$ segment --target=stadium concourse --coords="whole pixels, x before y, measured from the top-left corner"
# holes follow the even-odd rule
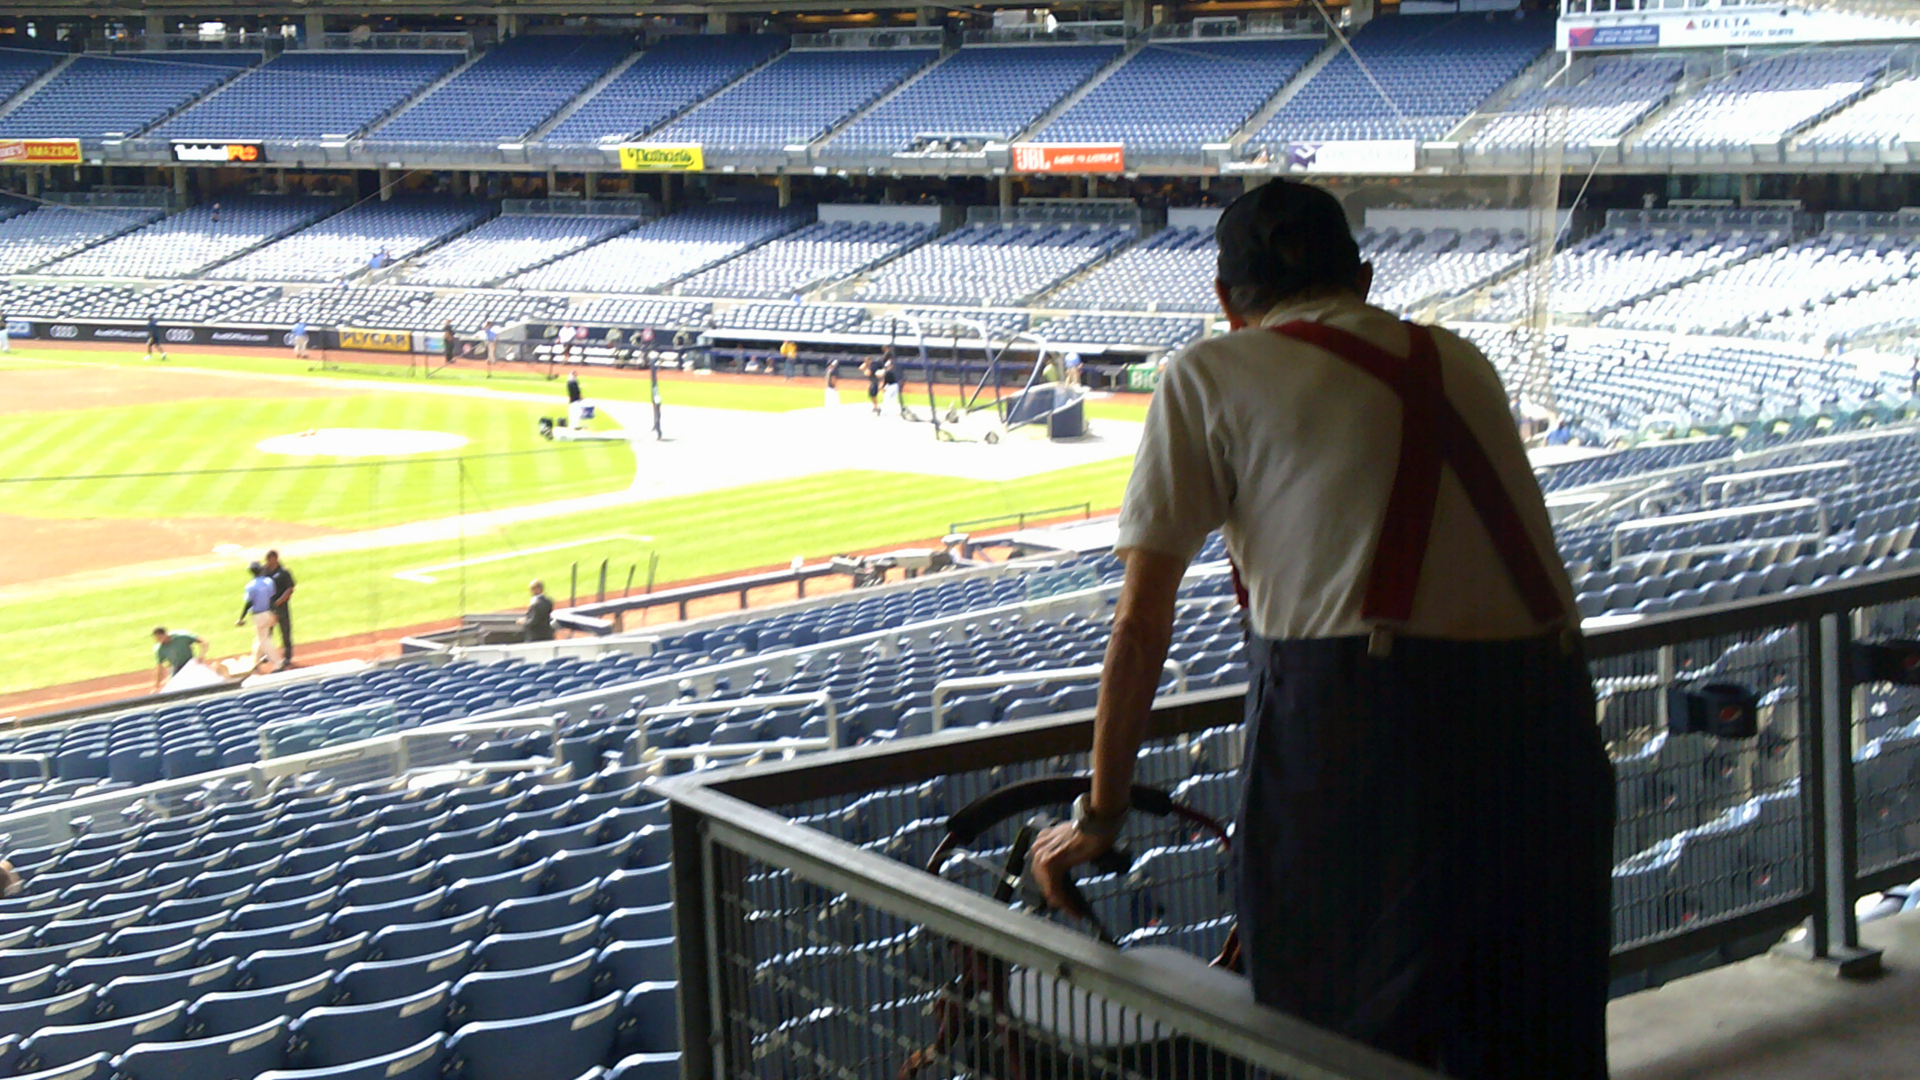
[[[232,362],[220,378],[524,403],[521,390],[402,377],[446,368],[537,377],[573,366],[622,385],[807,387],[808,408],[752,414],[674,405],[665,442],[638,394],[605,402],[642,466],[623,490],[286,542],[289,561],[558,512],[594,512],[872,462],[934,485],[1098,471],[1133,452],[1138,421],[1084,417],[1105,390],[1149,391],[1176,350],[1224,330],[1212,284],[1220,206],[1278,175],[1323,181],[1347,206],[1381,305],[1473,340],[1509,387],[1576,591],[1615,774],[1613,1052],[1617,1076],[1910,1076],[1920,864],[1920,468],[1920,198],[1911,133],[1920,117],[1920,24],[1875,0],[1277,4],[1244,12],[1099,2],[1065,13],[882,6],[837,14],[723,0],[692,14],[588,14],[537,1],[508,14],[366,14],[328,4],[80,16],[53,0],[0,13],[0,303],[13,365],[80,363],[82,353],[166,345],[177,368]],[[1206,967],[1233,927],[1225,851],[1185,822],[1133,820],[1129,861],[1079,883],[1132,967],[1068,930],[962,893],[997,892],[1016,832],[996,825],[938,876],[921,874],[960,809],[999,785],[1080,767],[1121,571],[1110,518],[966,535],[908,537],[862,558],[563,608],[559,642],[493,641],[484,620],[413,628],[405,649],[195,692],[24,717],[0,733],[0,849],[24,882],[0,903],[0,1073],[66,1080],[496,1080],[943,1075],[1282,1075],[1313,1053],[1316,1075],[1407,1077],[1302,1036]],[[1142,778],[1208,816],[1235,815],[1248,658],[1224,542],[1215,536],[1185,577]],[[869,417],[861,366],[891,362],[917,423]]]

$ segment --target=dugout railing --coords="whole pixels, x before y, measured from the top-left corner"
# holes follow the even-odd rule
[[[973,1001],[974,1029],[1017,1033],[1021,1046],[1070,1057],[1073,1076],[1163,1075],[1088,1035],[1122,1028],[1138,1042],[1172,1046],[1217,1075],[1254,1069],[1297,1078],[1421,1075],[1260,1006],[1198,958],[1178,973],[1097,945],[1083,933],[992,902],[978,889],[922,871],[929,821],[886,834],[872,819],[895,794],[909,804],[939,784],[949,808],[1011,779],[1083,768],[1093,725],[1091,711],[966,729],[665,781],[673,815],[684,1047],[689,1076],[772,1075],[774,1058],[829,1074],[887,1076],[927,1042],[954,955],[1050,975],[1058,1002],[1043,1025],[1027,1012]],[[1872,648],[1920,634],[1920,573],[1864,575],[1779,597],[1588,627],[1586,641],[1620,793],[1614,879],[1614,992],[1628,992],[1772,948],[1821,961],[1850,976],[1879,971],[1879,954],[1860,947],[1854,901],[1920,875],[1920,695],[1881,678],[1900,667]],[[1243,687],[1162,699],[1155,709],[1141,777],[1171,783],[1166,763],[1210,759],[1222,779],[1237,766]],[[1676,714],[1710,694],[1709,685],[1742,687],[1757,705],[1757,733],[1744,739],[1675,733]],[[1232,913],[1222,865],[1159,878],[1162,899],[1218,933]],[[1032,1062],[941,1060],[929,1075],[1030,1076]],[[1232,815],[1227,786],[1188,779],[1187,794],[1213,813]],[[1133,851],[1176,842],[1156,825],[1134,823]]]

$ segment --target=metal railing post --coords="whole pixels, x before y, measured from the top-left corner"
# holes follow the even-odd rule
[[[703,817],[679,805],[669,805],[669,825],[672,856],[670,873],[678,984],[678,1019],[680,1027],[681,1075],[690,1079],[723,1075],[715,1066],[721,1035],[715,1019],[723,1014],[716,997],[719,986],[718,956],[712,947],[716,926],[712,891],[708,886],[712,873],[707,861],[711,852]]]
[[[1882,971],[1881,951],[1861,948],[1854,904],[1858,838],[1851,752],[1851,688],[1845,660],[1852,643],[1851,623],[1840,614],[1825,614],[1801,623],[1804,655],[1801,683],[1801,774],[1807,812],[1805,851],[1814,906],[1806,938],[1782,947],[1789,954],[1830,965],[1844,978],[1874,977]]]

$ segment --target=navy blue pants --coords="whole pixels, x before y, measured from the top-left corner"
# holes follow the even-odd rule
[[[1238,831],[1236,900],[1245,961],[1258,1001],[1454,1077],[1605,1080],[1613,773],[1597,730],[1589,672],[1577,649],[1570,656],[1556,637],[1510,642],[1452,642],[1399,637],[1388,658],[1369,657],[1365,638],[1251,642],[1245,796]]]

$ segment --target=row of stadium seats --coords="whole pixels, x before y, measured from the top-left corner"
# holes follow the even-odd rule
[[[636,138],[698,103],[784,49],[787,39],[769,35],[672,36],[651,47],[600,90],[552,128],[545,140],[558,143],[597,143],[605,139]]]
[[[1620,137],[1642,122],[1672,95],[1684,73],[1684,61],[1676,58],[1607,57],[1597,61],[1585,78],[1576,83],[1526,91],[1497,109],[1488,123],[1471,138],[1469,146],[1480,153],[1525,152],[1558,133],[1569,147],[1586,148],[1594,139]]]
[[[1658,149],[1744,149],[1756,143],[1779,140],[1860,95],[1881,75],[1891,61],[1891,53],[1882,49],[1797,53],[1757,60],[1724,79],[1711,84],[1662,118],[1640,136],[1640,146]]]
[[[658,289],[680,278],[730,258],[802,226],[811,215],[800,209],[703,207],[655,220],[515,277],[510,283],[517,288],[585,292],[638,292]]]
[[[419,92],[458,66],[465,59],[460,53],[404,52],[373,54],[362,52],[285,53],[251,70],[152,130],[156,137],[171,139],[270,140],[354,136],[394,111]]]
[[[460,53],[290,52],[263,62],[258,52],[82,55],[0,117],[0,137],[153,136],[164,139],[370,138],[403,143],[523,140],[559,116],[547,140],[575,144],[636,138],[700,143],[715,151],[769,152],[826,138],[829,155],[901,152],[918,136],[944,133],[1011,138],[1095,78],[1091,92],[1033,136],[1043,142],[1121,142],[1138,154],[1190,153],[1237,133],[1324,48],[1334,53],[1247,142],[1248,151],[1284,152],[1289,143],[1363,139],[1436,139],[1452,130],[1551,46],[1548,21],[1500,14],[1376,18],[1351,36],[1354,56],[1325,38],[1153,40],[1123,59],[1116,45],[971,46],[944,58],[923,49],[785,50],[784,37],[726,35],[671,37],[637,54],[624,38],[529,35],[510,39],[470,61]],[[1916,114],[1916,80],[1898,78],[1876,91],[1893,58],[1887,49],[1819,48],[1753,59],[1692,92],[1640,134],[1636,145],[1658,152],[1741,149],[1804,132],[1804,148],[1895,147]],[[1496,108],[1468,145],[1473,152],[1514,153],[1538,141],[1548,108],[1563,105],[1568,144],[1626,136],[1669,101],[1683,75],[1678,59],[1602,58],[1576,83],[1522,91]],[[19,49],[0,70],[0,105],[62,61],[59,54]],[[917,74],[913,84],[884,102],[878,99]]]
[[[40,268],[40,272],[53,275],[122,278],[188,277],[316,222],[339,209],[338,201],[317,197],[279,197],[244,196],[186,209],[129,233]]]
[[[74,207],[52,204],[0,219],[0,273],[20,273],[54,262],[102,240],[160,219],[163,213],[159,208],[149,209]]]
[[[829,151],[895,153],[909,149],[917,135],[962,134],[1009,141],[1029,126],[1056,103],[1121,54],[1120,46],[1071,45],[1067,46],[999,46],[963,48],[932,67],[909,86],[839,131],[829,145]]]
[[[633,50],[630,42],[617,36],[528,36],[514,38],[491,50],[370,134],[378,141],[485,142],[519,138],[531,133],[624,59]]]
[[[1249,147],[1282,148],[1295,141],[1439,139],[1489,97],[1551,48],[1554,29],[1549,19],[1489,13],[1484,15],[1412,16],[1373,20],[1352,36],[1351,42],[1300,88],[1249,141]]]
[[[207,275],[218,279],[305,282],[335,281],[364,269],[375,254],[384,250],[393,260],[405,259],[476,226],[493,213],[491,204],[475,201],[399,197],[389,201],[363,201],[319,223],[216,268]]]
[[[1022,303],[1134,240],[1134,229],[1124,226],[1044,225],[970,225],[946,234],[865,275],[854,290],[854,298],[865,301],[1003,306]]]
[[[262,61],[260,53],[196,51],[185,55],[160,53],[138,56],[80,55],[28,99],[0,117],[0,138],[134,136]]]
[[[1038,142],[1122,142],[1131,153],[1197,152],[1203,144],[1225,142],[1302,69],[1325,44],[1322,38],[1269,40],[1150,42],[1034,136]],[[1178,92],[1178,88],[1206,86],[1205,94],[1191,95]]]
[[[1551,302],[1556,312],[1596,317],[1651,293],[1650,304],[1660,304],[1673,294],[1661,291],[1780,247],[1789,240],[1785,231],[1749,229],[1715,230],[1680,230],[1629,225],[1610,227],[1555,255],[1552,264]],[[1475,313],[1492,321],[1521,318],[1529,302],[1524,280],[1512,279],[1490,291],[1486,301]],[[1634,325],[1609,318],[1608,325]]]

